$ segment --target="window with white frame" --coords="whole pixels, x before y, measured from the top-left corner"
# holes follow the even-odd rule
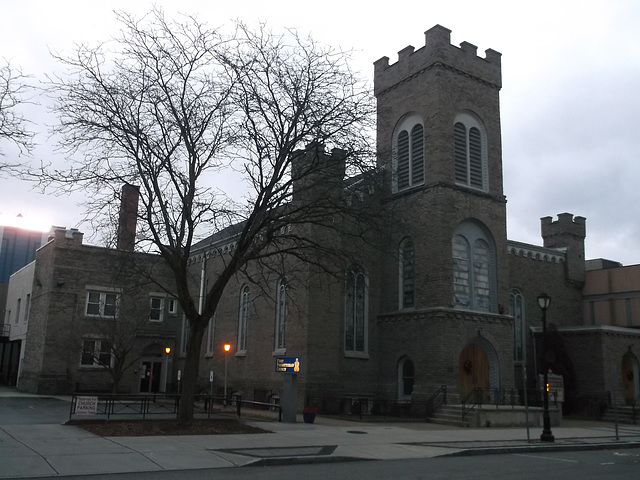
[[[119,299],[119,293],[99,291],[87,291],[86,306],[85,312],[87,316],[98,317],[113,318],[117,316],[117,311]]]
[[[496,264],[494,243],[488,231],[479,223],[472,221],[466,221],[458,226],[452,240],[453,277],[454,305],[459,308],[482,311],[497,311],[496,294]]]
[[[112,357],[112,342],[105,340],[84,339],[83,342],[81,360],[81,365],[88,367],[105,367],[111,365]]]
[[[162,322],[164,318],[164,306],[165,298],[161,297],[153,296],[150,299],[150,309],[149,320],[153,322]]]
[[[238,339],[237,352],[246,352],[247,331],[249,300],[249,292],[250,294],[249,286],[246,285],[242,287],[240,294],[238,325]]]
[[[347,274],[345,289],[345,352],[364,354],[367,352],[367,280],[363,271],[358,267],[353,267]]]
[[[487,155],[486,134],[484,128],[478,118],[474,115],[468,112],[464,112],[457,115],[454,122],[454,151],[455,179],[456,183],[476,188],[483,190],[487,190],[488,177],[487,172]]]
[[[400,280],[400,308],[411,308],[415,307],[415,246],[412,239],[408,238],[403,240],[400,246],[400,259],[399,264],[400,272],[399,276]]]
[[[393,139],[393,177],[394,191],[399,192],[420,185],[424,184],[425,177],[424,154],[424,130],[422,119],[417,115],[410,115],[403,119],[397,127]]]
[[[524,305],[523,297],[520,291],[514,289],[510,291],[509,300],[510,313],[514,318],[514,361],[524,361],[523,349],[524,341]]]
[[[275,341],[275,349],[281,351],[286,348],[286,334],[287,312],[287,293],[288,287],[286,279],[280,279],[277,286],[276,305]]]

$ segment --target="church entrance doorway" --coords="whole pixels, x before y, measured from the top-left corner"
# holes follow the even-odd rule
[[[463,349],[460,355],[459,364],[459,390],[461,399],[476,389],[482,390],[482,401],[490,401],[490,368],[488,356],[483,348],[479,344],[473,343]]]

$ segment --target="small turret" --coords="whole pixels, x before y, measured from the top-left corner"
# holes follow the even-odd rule
[[[579,282],[584,282],[585,278],[585,254],[584,241],[586,237],[586,218],[579,216],[574,216],[570,213],[558,214],[558,220],[554,222],[551,216],[541,218],[541,235],[543,239],[543,246],[546,248],[567,248],[567,259],[565,266],[568,280]]]
[[[346,151],[335,148],[328,155],[323,144],[313,142],[303,150],[294,151],[291,161],[291,169],[293,185],[294,201],[299,201],[303,199],[315,201],[320,198],[325,198],[338,194],[342,189],[345,172],[345,163]]]

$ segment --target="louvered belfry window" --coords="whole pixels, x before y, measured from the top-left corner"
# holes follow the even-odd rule
[[[475,126],[468,126],[462,122],[456,122],[454,125],[454,151],[455,179],[456,183],[465,185],[480,189],[486,189],[485,180],[485,168],[483,137],[480,129]]]
[[[398,191],[404,190],[423,183],[425,178],[424,157],[424,129],[421,124],[417,123],[412,126],[408,125],[399,131],[396,138],[396,153],[397,157],[396,170],[396,185]]]

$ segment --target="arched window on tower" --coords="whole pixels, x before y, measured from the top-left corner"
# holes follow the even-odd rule
[[[286,337],[287,309],[287,297],[288,285],[286,279],[282,278],[278,283],[276,298],[276,314],[275,337],[275,350],[284,350],[286,345],[285,339]]]
[[[496,264],[494,243],[489,233],[484,226],[474,221],[465,221],[460,224],[454,234],[452,241],[454,307],[482,311],[497,311],[496,290]]]
[[[411,237],[401,241],[399,255],[399,271],[400,287],[399,291],[400,299],[400,308],[415,308],[415,246]]]
[[[241,353],[246,351],[247,328],[249,301],[249,294],[250,292],[248,284],[242,287],[240,294],[238,326],[238,333],[237,352]]]
[[[424,128],[420,117],[416,115],[410,115],[401,122],[396,129],[393,140],[393,157],[394,171],[393,180],[395,192],[406,190],[415,186],[424,184],[425,177],[424,154]]]
[[[509,300],[509,312],[514,318],[514,361],[519,362],[524,360],[524,312],[524,302],[523,297],[520,291],[514,289],[510,291]]]
[[[486,134],[484,128],[476,116],[466,112],[457,115],[454,122],[454,151],[455,179],[456,183],[486,191],[488,187],[487,158],[487,149]]]

